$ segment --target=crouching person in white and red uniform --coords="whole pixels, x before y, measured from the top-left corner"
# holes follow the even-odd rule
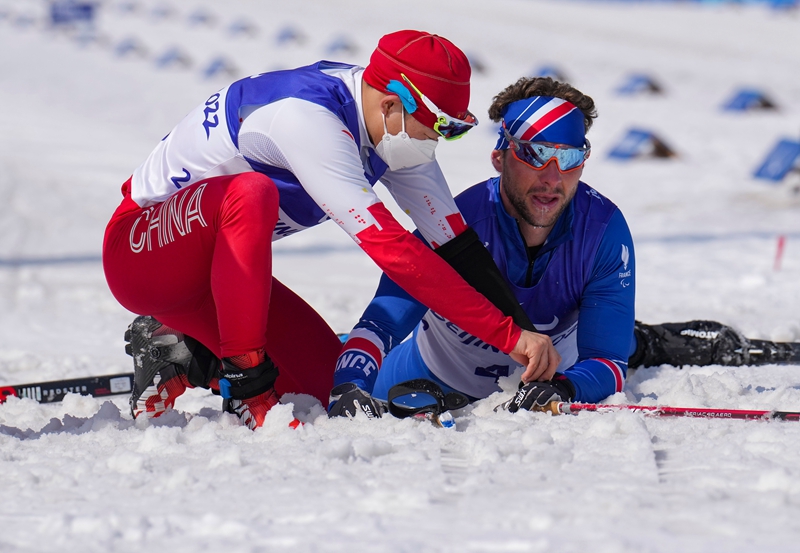
[[[479,289],[498,269],[478,262],[454,269],[434,250],[449,241],[473,241],[433,154],[439,138],[456,139],[478,123],[468,109],[470,69],[464,54],[445,38],[418,31],[401,31],[382,37],[367,68],[322,61],[307,67],[252,76],[236,82],[209,97],[170,132],[122,187],[123,200],[106,229],[103,254],[105,274],[111,291],[124,307],[140,315],[125,334],[135,367],[135,387],[131,399],[133,416],[160,416],[190,386],[215,388],[225,399],[225,409],[238,415],[249,428],[258,427],[283,392],[315,395],[326,407],[341,344],[332,330],[308,304],[272,276],[271,242],[332,219],[400,286],[419,301],[526,366],[536,377],[551,378],[560,359],[547,336],[521,329],[516,319],[527,326],[510,294],[497,300],[493,285],[489,300],[466,282]],[[428,245],[402,228],[376,196],[371,185],[380,180],[412,218]]]

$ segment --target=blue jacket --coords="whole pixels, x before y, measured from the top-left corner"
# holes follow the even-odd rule
[[[498,176],[471,187],[455,199],[468,224],[473,227],[490,252],[512,290],[539,332],[549,335],[563,359],[559,368],[576,387],[575,401],[597,402],[622,389],[633,335],[635,288],[635,260],[632,240],[626,221],[616,205],[583,182],[579,183],[575,196],[557,221],[535,258],[531,261],[516,222],[506,211],[501,201]],[[376,294],[356,327],[379,336],[387,353],[414,330],[413,352],[435,376],[450,387],[475,398],[485,397],[498,390],[497,381],[519,366],[505,354],[483,343],[417,302],[384,276]],[[351,380],[371,392],[376,373],[366,375],[353,368],[336,370],[335,383]]]

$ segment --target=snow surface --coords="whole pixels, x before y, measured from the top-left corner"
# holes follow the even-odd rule
[[[598,103],[600,116],[590,134],[594,149],[583,178],[622,207],[635,237],[638,262],[637,316],[648,323],[710,318],[736,326],[753,337],[800,340],[800,217],[796,175],[777,187],[750,176],[776,141],[800,131],[800,17],[760,6],[500,0],[451,0],[364,4],[355,0],[287,2],[114,1],[102,3],[96,34],[55,32],[44,24],[45,2],[0,0],[0,367],[0,385],[130,371],[121,335],[133,316],[117,305],[106,288],[99,259],[104,226],[120,199],[119,187],[163,135],[188,111],[231,78],[202,78],[201,69],[221,54],[238,66],[239,76],[328,58],[364,64],[380,35],[402,28],[423,28],[449,37],[488,69],[474,76],[472,108],[484,122],[464,140],[439,146],[438,155],[455,193],[493,174],[487,158],[496,138],[484,110],[501,88],[544,65],[555,65]],[[798,551],[800,536],[800,423],[650,418],[630,412],[569,416],[493,413],[503,393],[458,412],[456,432],[404,420],[330,420],[308,396],[287,397],[256,433],[219,411],[218,399],[200,390],[182,396],[176,411],[154,422],[132,421],[123,395],[109,401],[72,395],[58,405],[11,398],[0,409],[0,551],[489,551],[708,552]],[[677,368],[638,370],[610,403],[800,410],[800,370],[797,366]],[[274,261],[278,277],[312,303],[337,331],[348,331],[371,296],[380,273],[335,226],[324,225],[278,243]],[[677,159],[614,163],[606,154],[631,126],[649,128],[678,152]],[[726,113],[719,105],[743,85],[761,88],[781,107],[778,112]],[[667,89],[663,96],[618,97],[613,91],[630,72],[648,72]],[[190,68],[156,69],[154,59],[174,45],[190,56]],[[116,57],[114,47],[132,36],[147,50],[142,56]],[[217,16],[213,26],[189,25],[186,19],[200,7]],[[237,20],[257,26],[258,35],[232,37],[226,29]],[[277,44],[278,32],[291,26],[306,38],[303,43]],[[777,236],[788,236],[780,270],[774,270]],[[357,50],[328,53],[326,47],[344,36]],[[293,412],[307,424],[296,431],[287,427]],[[171,6],[171,17],[155,17],[162,6]]]

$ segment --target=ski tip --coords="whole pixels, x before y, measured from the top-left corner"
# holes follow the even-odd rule
[[[17,397],[18,395],[15,388],[10,386],[0,387],[0,404],[4,403],[7,399],[7,398],[12,396]]]

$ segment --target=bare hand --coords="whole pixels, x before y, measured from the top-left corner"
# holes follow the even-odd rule
[[[552,379],[561,360],[561,356],[555,349],[549,336],[541,334],[523,330],[517,343],[510,355],[514,360],[526,367],[522,377],[524,383],[535,381],[548,381]]]

